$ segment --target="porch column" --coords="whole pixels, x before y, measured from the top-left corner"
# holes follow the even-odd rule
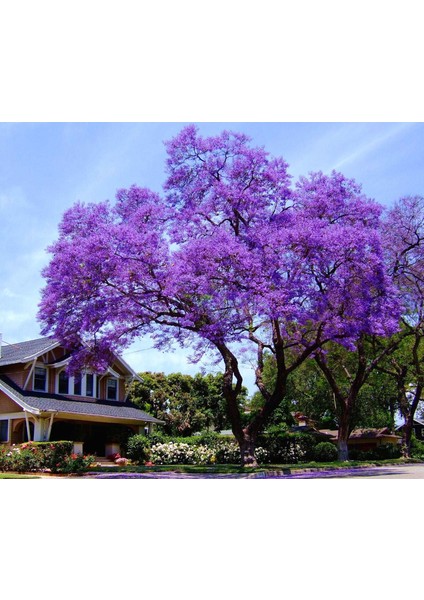
[[[31,441],[30,428],[29,422],[28,415],[27,411],[24,411],[26,424],[27,435],[28,441]],[[35,434],[35,430],[34,428],[34,432]],[[35,417],[34,420],[36,420]],[[35,435],[34,436],[35,438]]]
[[[51,429],[51,424],[53,417],[53,413],[50,418],[40,418],[34,419],[35,423],[34,428],[34,441],[48,441]]]

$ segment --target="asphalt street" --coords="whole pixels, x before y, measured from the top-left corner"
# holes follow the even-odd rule
[[[388,465],[376,467],[370,467],[355,469],[343,469],[332,471],[325,471],[297,473],[287,476],[289,478],[315,479],[330,478],[369,479],[424,479],[424,464],[409,464],[405,465]]]

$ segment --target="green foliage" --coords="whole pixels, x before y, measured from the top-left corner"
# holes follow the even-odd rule
[[[260,437],[257,443],[267,451],[269,461],[271,462],[288,464],[301,462],[303,461],[312,460],[314,448],[320,439],[313,435],[305,433],[289,432],[283,427],[275,426],[270,428],[264,433]]]
[[[137,434],[132,436],[128,439],[127,448],[127,456],[132,460],[140,463],[144,463],[145,461],[149,460],[151,451],[150,453],[152,442],[152,437],[141,434]],[[154,443],[161,443],[159,442],[153,442]]]
[[[166,435],[186,437],[203,430],[212,428],[217,431],[229,428],[230,424],[227,416],[225,400],[222,393],[223,379],[222,374],[212,375],[197,374],[193,376],[178,373],[170,374],[145,372],[139,374],[144,382],[134,382],[130,388],[129,397],[139,407],[164,422],[162,430]],[[247,398],[247,391],[244,387],[240,399],[241,409]]]
[[[313,451],[314,460],[318,462],[332,462],[337,460],[338,453],[337,448],[333,443],[329,442],[319,442],[315,447]]]
[[[73,450],[73,441],[56,441],[52,442],[27,442],[43,451],[45,458],[45,468],[51,469],[52,472],[56,472],[71,454]]]
[[[349,457],[353,460],[363,461],[372,460],[380,460],[400,458],[401,454],[401,450],[398,445],[388,444],[382,444],[374,448],[374,449],[366,451],[362,451],[357,449],[353,449],[349,450]]]
[[[0,448],[0,471],[30,472],[45,471],[50,471],[54,473],[67,473],[80,472],[84,470],[94,461],[94,457],[88,456],[79,456],[72,454],[73,446],[73,442],[69,441],[60,441],[56,442],[27,442],[23,444]]]
[[[216,432],[208,430],[204,430],[199,435],[194,438],[197,439],[199,444],[205,445],[208,446],[212,446],[216,444],[222,436],[221,436]]]
[[[292,372],[288,379],[286,397],[271,418],[269,425],[284,423],[290,426],[294,424],[292,413],[300,412],[306,415],[315,422],[318,429],[338,429],[339,410],[336,405],[333,393],[325,377],[313,358],[305,362]],[[359,393],[351,419],[352,427],[393,427],[395,410],[396,388],[394,381],[390,376],[383,372],[373,371]],[[355,373],[356,354],[334,344],[328,346],[326,357],[336,377],[339,386],[347,395],[351,382],[347,373]],[[276,372],[275,356],[269,354],[265,356],[264,375],[264,383],[271,390],[275,382]],[[264,401],[261,393],[256,393],[252,398],[250,406],[251,412],[257,412],[263,405]],[[371,357],[373,349],[370,343],[367,348]]]
[[[411,438],[411,449],[410,453],[411,457],[416,458],[418,458],[424,460],[424,441],[418,440],[414,434]]]
[[[60,473],[81,473],[87,470],[90,466],[95,460],[95,456],[85,455],[81,455],[71,454],[70,456],[66,456],[60,464],[56,466],[55,472]]]
[[[128,457],[135,462],[143,464],[148,460],[157,465],[170,464],[179,464],[183,465],[192,464],[206,465],[219,464],[235,464],[240,463],[241,459],[239,447],[233,436],[224,436],[208,431],[196,436],[174,438],[163,436],[153,436],[135,435],[130,438],[128,444]],[[268,452],[259,446],[256,450],[256,456],[259,462],[265,462],[268,458]]]

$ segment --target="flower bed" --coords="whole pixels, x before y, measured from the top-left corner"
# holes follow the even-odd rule
[[[9,447],[0,447],[0,471],[6,472],[10,471],[22,473],[25,472],[43,472],[49,471],[55,473],[76,473],[84,471],[90,464],[94,462],[94,457],[72,454],[73,442],[69,441],[58,441],[56,442],[29,442],[18,445],[13,445]]]

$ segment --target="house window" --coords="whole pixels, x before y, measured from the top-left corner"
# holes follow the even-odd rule
[[[82,374],[80,373],[76,373],[74,379],[74,392],[73,390],[74,395],[82,395]]]
[[[80,396],[94,397],[95,386],[96,380],[96,376],[90,373],[86,374],[78,373],[70,377],[67,374],[63,369],[57,376],[57,390],[60,394]]]
[[[107,383],[107,393],[106,395],[108,400],[117,400],[118,381],[117,380],[112,378],[108,378]]]
[[[59,374],[58,379],[58,392],[61,394],[69,394],[69,378],[65,371],[61,371]]]
[[[8,441],[8,437],[9,421],[7,420],[0,420],[0,442],[6,442]]]
[[[93,374],[88,373],[85,377],[86,383],[86,396],[93,397],[94,393],[94,378]]]
[[[34,384],[33,389],[37,391],[46,391],[47,377],[47,369],[43,367],[35,367],[34,374]]]

